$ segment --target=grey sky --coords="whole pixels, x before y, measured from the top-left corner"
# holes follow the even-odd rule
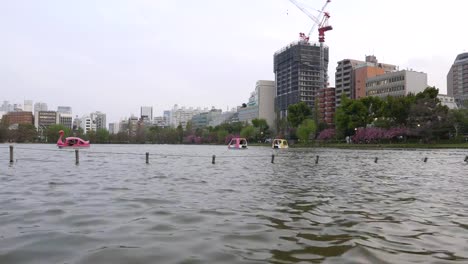
[[[237,0],[233,1],[215,0],[190,1],[174,0],[82,0],[78,1],[52,0],[0,0],[0,99],[23,104],[24,99],[47,102],[52,109],[62,104],[73,107],[74,114],[81,115],[97,110],[107,113],[109,123],[131,114],[139,115],[139,106],[154,106],[154,115],[161,115],[163,110],[172,108],[174,104],[197,107],[231,108],[246,102],[257,81],[261,79],[273,80],[273,53],[298,38],[298,32],[309,32],[313,22],[287,0]],[[374,54],[382,62],[399,65],[400,69],[409,68],[428,73],[429,84],[440,88],[442,93],[446,93],[446,75],[456,55],[468,49],[468,37],[466,33],[468,1],[458,0],[435,1],[429,0],[332,0],[327,9],[331,14],[330,23],[335,29],[326,33],[326,43],[330,48],[329,73],[333,87],[336,62],[344,58],[363,59],[365,55]],[[309,6],[317,8],[323,6],[324,0],[301,0]],[[316,33],[311,38],[318,39]]]

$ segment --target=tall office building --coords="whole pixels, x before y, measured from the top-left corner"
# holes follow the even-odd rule
[[[270,128],[275,128],[275,82],[266,80],[258,80],[256,84],[255,90],[252,92],[246,107],[244,108],[239,108],[238,113],[239,121],[243,122],[245,121],[250,123],[254,119],[265,119],[267,123]]]
[[[73,125],[72,120],[72,114],[63,113],[57,112],[59,117],[59,124],[60,124],[67,128],[72,129]]]
[[[43,129],[56,124],[59,122],[58,113],[55,111],[38,111],[35,116],[34,118],[34,122],[35,126],[38,130]]]
[[[178,127],[176,126],[180,125],[184,128],[186,127],[187,123],[187,122],[191,121],[192,117],[204,111],[199,108],[188,107],[190,108],[183,107],[179,107],[176,103],[171,111],[169,124],[173,127]],[[208,110],[207,108],[204,112],[205,112],[209,111]]]
[[[48,111],[48,108],[46,103],[40,102],[36,102],[34,105],[34,113],[41,111]]]
[[[366,82],[368,78],[395,71],[397,70],[397,66],[378,62],[377,58],[373,55],[369,55],[365,57],[365,61],[346,59],[338,62],[335,74],[335,102],[337,108],[341,103],[341,98],[344,94],[347,98],[356,99],[366,96]]]
[[[467,106],[468,102],[468,53],[462,53],[457,56],[447,75],[447,95],[455,98],[456,103],[460,106]]]
[[[33,101],[31,100],[24,100],[24,102],[23,111],[28,112],[33,112]]]
[[[143,120],[149,121],[153,120],[153,107],[147,106],[142,106],[141,109],[140,117],[142,121]]]
[[[107,129],[106,116],[106,114],[98,111],[91,113],[90,116],[92,121],[95,125],[95,128],[96,130],[101,129]]]
[[[317,92],[327,84],[328,76],[327,72],[328,66],[329,54],[328,47],[324,45],[323,52],[324,60],[325,80],[321,81],[320,70],[320,46],[317,44],[300,42],[293,43],[286,47],[278,51],[274,55],[274,68],[276,87],[276,93],[275,106],[280,118],[287,117],[287,109],[289,105],[304,102],[313,109],[315,102]]]

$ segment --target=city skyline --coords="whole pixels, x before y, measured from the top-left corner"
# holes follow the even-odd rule
[[[246,102],[257,80],[274,80],[273,65],[273,53],[297,39],[299,32],[309,32],[313,22],[287,0],[269,1],[259,0],[230,3],[215,1],[197,3],[178,1],[101,1],[62,2],[46,1],[4,2],[0,4],[0,32],[4,40],[0,45],[0,86],[2,90],[2,99],[21,104],[26,99],[48,103],[52,107],[63,105],[73,107],[73,115],[81,116],[94,111],[107,113],[109,122],[114,122],[133,113],[137,117],[141,106],[152,106],[155,117],[176,105],[214,107],[221,109],[231,108]],[[330,23],[335,29],[327,33],[326,44],[330,49],[330,60],[328,70],[330,85],[334,87],[334,73],[338,61],[349,58],[363,60],[365,55],[375,55],[379,61],[427,73],[429,85],[438,87],[441,93],[446,93],[446,76],[456,56],[466,50],[467,36],[462,34],[463,17],[467,4],[462,1],[396,1],[380,2],[360,0],[351,3],[332,0],[327,9],[331,13]],[[308,1],[308,6],[319,8],[325,1]],[[312,34],[311,40],[315,41],[317,36]]]

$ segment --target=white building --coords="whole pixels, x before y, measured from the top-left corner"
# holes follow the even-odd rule
[[[442,105],[446,106],[450,109],[458,109],[458,107],[457,105],[454,97],[442,94],[438,94],[437,97],[441,102]]]
[[[34,105],[34,113],[41,111],[48,111],[48,107],[46,103],[40,102],[36,102]]]
[[[237,110],[236,109],[232,109],[231,111],[222,112],[221,114],[214,117],[208,124],[208,126],[215,127],[224,123],[231,119],[237,112]]]
[[[33,112],[33,101],[31,100],[24,100],[24,102],[23,111],[32,112]]]
[[[149,106],[143,106],[141,107],[140,116],[141,120],[153,120],[153,107]]]
[[[120,125],[119,123],[109,123],[109,133],[112,134],[118,134],[120,130],[119,131]]]
[[[106,116],[107,115],[101,112],[97,111],[92,113],[91,112],[90,116],[92,120],[96,127],[96,130],[101,129],[107,129]]]
[[[73,126],[72,119],[72,114],[64,113],[57,112],[59,120],[59,124],[60,124],[70,129],[72,129],[72,124]]]
[[[90,131],[96,131],[99,129],[107,129],[106,118],[106,114],[98,111],[94,112],[89,115],[83,116],[80,120],[80,126],[83,130],[85,134],[89,132]]]
[[[86,134],[91,131],[96,131],[96,124],[95,124],[90,116],[82,116],[84,117],[80,118],[81,122],[80,123],[80,127],[84,130],[82,131]]]
[[[153,123],[152,121],[153,125],[154,125],[158,127],[165,127],[169,126],[168,121],[168,119],[166,119],[166,116],[158,116],[153,118]]]
[[[257,118],[260,119],[265,119],[270,128],[275,128],[275,111],[274,107],[275,101],[275,81],[260,80],[256,82],[255,91],[251,93],[247,106],[243,108],[238,108],[239,121],[251,123],[252,120]]]
[[[170,122],[170,126],[175,127],[177,127],[180,123],[184,129],[188,123],[186,122],[191,121],[191,120],[193,116],[203,112],[207,112],[209,111],[206,107],[203,111],[199,108],[194,109],[193,107],[188,108],[184,107],[179,108],[177,104],[176,104],[171,111]]]
[[[403,71],[392,72],[377,76],[367,79],[366,84],[366,96],[370,96],[383,97],[391,96],[398,97],[405,96],[411,93],[416,94],[424,91],[428,87],[427,82],[427,74],[422,72],[418,72],[410,70],[401,70]]]

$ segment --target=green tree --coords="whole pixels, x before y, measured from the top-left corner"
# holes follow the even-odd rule
[[[255,135],[255,128],[252,126],[247,126],[243,128],[240,133],[240,136],[246,138],[248,140],[253,139]]]
[[[154,144],[155,143],[157,142],[157,137],[160,132],[160,128],[157,126],[151,126],[148,131],[147,136],[147,141],[148,141]]]
[[[18,124],[18,129],[14,131],[13,135],[15,143],[16,142],[33,142],[34,140],[37,136],[37,132],[35,127],[31,124]]]
[[[307,119],[303,121],[303,122],[297,129],[296,134],[299,139],[303,142],[309,142],[311,135],[315,135],[316,129],[316,125],[314,121],[310,119]]]
[[[65,131],[64,132],[64,137],[66,137],[70,136],[70,129],[61,124],[56,124],[48,126],[45,132],[47,140],[47,142],[49,142],[53,143],[57,142],[59,137],[60,137],[59,132],[61,130]]]
[[[121,131],[116,134],[112,136],[113,140],[113,143],[120,143],[118,144],[125,143],[129,143],[130,140],[128,131]]]
[[[180,123],[177,127],[177,137],[178,143],[182,143],[183,142],[183,138],[184,134],[183,128],[181,124]]]
[[[217,131],[217,142],[221,144],[224,144],[225,142],[225,140],[228,135],[229,134],[227,130],[223,129],[221,129]]]
[[[84,138],[85,139],[90,141],[90,143],[96,143],[97,141],[96,135],[96,131],[92,130],[90,130],[83,136]]]
[[[454,138],[458,138],[461,132],[463,133],[464,130],[468,130],[468,109],[451,109],[453,110],[449,110],[448,115],[449,123],[453,126],[455,133]]]
[[[422,92],[418,93],[415,97],[415,102],[411,105],[408,117],[408,126],[412,128],[423,140],[427,142],[430,140],[435,138],[448,137],[449,129],[449,125],[447,121],[449,116],[447,107],[442,105],[440,101],[437,97],[438,91],[435,87],[428,87]]]
[[[335,123],[338,133],[341,137],[351,135],[353,134],[355,129],[359,127],[366,127],[370,119],[369,116],[369,111],[361,100],[352,100],[343,96],[341,101],[341,105],[337,109],[335,113]]]
[[[109,141],[109,131],[108,133],[107,129],[101,128],[96,131],[96,143],[108,143]]]
[[[264,119],[253,119],[252,122],[253,125],[256,130],[256,134],[255,136],[256,140],[263,142],[264,142],[266,137],[270,137],[270,133],[271,135],[267,121]]]
[[[312,111],[308,105],[304,102],[300,102],[296,104],[292,104],[288,106],[288,114],[287,118],[292,127],[296,128],[306,119],[311,116],[312,112]]]
[[[187,121],[185,128],[185,132],[184,135],[187,136],[192,134],[193,132],[193,124],[191,120]]]

